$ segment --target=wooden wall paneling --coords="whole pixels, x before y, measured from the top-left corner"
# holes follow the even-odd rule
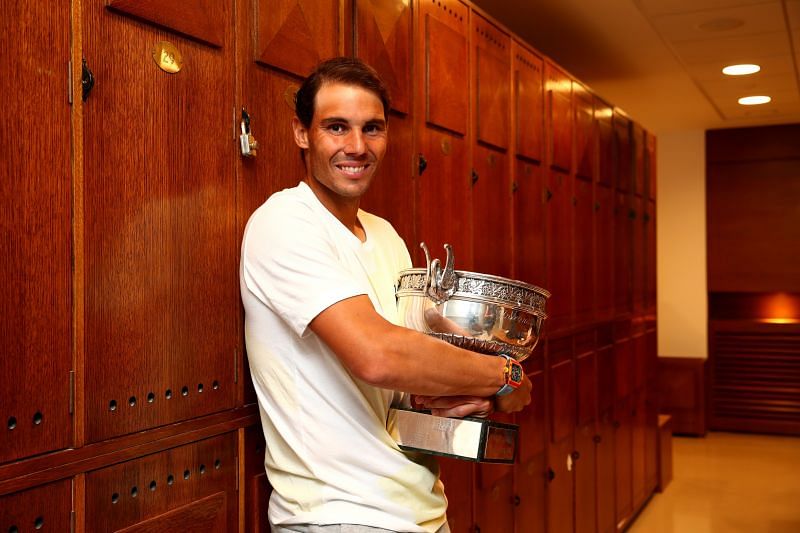
[[[467,137],[469,112],[469,8],[456,0],[438,1],[419,1],[416,55],[421,74],[418,78],[417,121],[417,142],[418,162],[416,188],[416,235],[418,240],[426,242],[434,257],[444,257],[443,244],[452,244],[458,269],[467,270],[472,269],[471,172],[471,152]],[[424,264],[424,254],[417,248],[415,264]]]
[[[613,410],[609,409],[601,412],[598,421],[598,431],[595,438],[596,445],[596,465],[597,499],[596,507],[597,515],[597,533],[616,533],[617,529],[616,514],[616,477],[615,436]]]
[[[645,242],[644,247],[645,276],[644,283],[644,312],[650,321],[654,321],[657,310],[657,261],[656,250],[657,246],[656,241],[657,236],[656,231],[656,204],[654,200],[645,200],[644,215],[643,213],[644,235]]]
[[[511,228],[512,216],[511,208],[512,198],[508,152],[510,141],[511,113],[510,100],[511,78],[511,38],[474,11],[471,18],[474,66],[474,100],[473,104],[475,140],[473,149],[472,200],[473,240],[473,270],[508,277],[512,275],[512,247],[513,241]]]
[[[646,188],[646,184],[649,179],[646,156],[647,148],[647,134],[639,123],[632,122],[631,133],[633,149],[633,190],[634,194],[644,197],[647,193]]]
[[[657,140],[654,134],[650,133],[646,133],[645,172],[647,194],[646,195],[649,200],[655,200],[657,191],[656,187],[657,165]]]
[[[598,382],[595,330],[591,329],[576,335],[575,340],[576,362],[576,398],[577,402],[574,458],[575,476],[575,496],[574,509],[576,533],[595,533],[597,524],[597,495],[596,474],[597,462],[595,438],[597,434]]]
[[[340,8],[338,0],[259,0],[245,12],[247,17],[254,16],[255,30],[252,35],[255,41],[255,61],[301,77],[306,76],[320,61],[337,55],[339,48],[340,28],[339,24]]]
[[[615,471],[616,488],[615,493],[616,508],[615,519],[618,528],[622,529],[632,514],[633,510],[632,485],[632,442],[631,397],[629,396],[617,401],[614,408],[614,425]]]
[[[613,252],[614,256],[614,313],[618,316],[632,313],[632,306],[633,282],[632,278],[633,246],[633,228],[635,216],[635,212],[631,206],[629,197],[627,193],[617,191],[614,195],[614,220],[613,224],[614,236]]]
[[[236,434],[233,432],[90,472],[86,474],[86,523],[88,531],[131,531],[135,530],[156,531],[175,530],[234,531],[238,528]]]
[[[410,3],[399,0],[362,0],[355,3],[355,55],[362,58],[377,70],[390,89],[393,111],[389,119],[389,142],[385,158],[367,194],[363,197],[361,207],[366,210],[389,220],[404,240],[411,251],[419,246],[415,233],[415,221],[414,164],[416,160],[414,153],[413,124],[411,84],[412,77],[412,13]]]
[[[545,207],[546,219],[545,255],[547,267],[547,287],[552,295],[547,302],[549,318],[548,331],[550,335],[568,328],[572,325],[574,304],[573,297],[573,245],[574,233],[573,229],[574,219],[573,191],[574,179],[558,171],[550,170],[548,176]]]
[[[573,209],[574,213],[574,289],[575,325],[579,327],[588,324],[594,320],[596,307],[595,300],[595,281],[606,282],[596,274],[596,259],[594,238],[595,206],[593,190],[594,186],[593,181],[578,177],[574,179]]]
[[[645,240],[647,236],[646,232],[645,209],[644,200],[640,197],[635,195],[630,197],[631,205],[630,211],[632,218],[630,224],[632,233],[631,262],[631,301],[632,311],[635,316],[640,316],[644,313],[646,273],[645,269],[648,264],[646,253],[647,249]]]
[[[514,469],[513,465],[486,464],[476,464],[476,484],[474,505],[475,519],[475,525],[481,532],[496,533],[503,533],[512,532],[515,524]],[[512,422],[511,416],[500,417],[496,415],[491,418],[507,423]]]
[[[530,51],[522,44],[515,40],[512,42],[513,102],[512,108],[514,116],[515,144],[517,156],[539,162],[543,162],[544,126],[544,102],[543,61],[539,56]]]
[[[549,338],[547,344],[547,358],[548,364],[547,385],[549,404],[550,438],[548,446],[548,468],[550,482],[547,488],[547,499],[548,533],[565,532],[572,532],[574,525],[574,475],[573,462],[575,423],[576,419],[575,382],[576,378],[572,335],[555,339]]]
[[[565,172],[572,171],[573,132],[572,82],[570,78],[550,62],[545,62],[545,87],[547,102],[546,127],[549,148],[548,153],[550,166]]]
[[[513,172],[513,219],[514,248],[513,252],[514,278],[541,286],[546,283],[545,270],[544,188],[542,168],[542,147],[544,133],[542,60],[515,40],[512,44],[512,72],[513,76],[512,93],[512,123],[515,133]]]
[[[656,490],[658,483],[658,441],[659,437],[658,426],[658,405],[657,382],[654,378],[648,381],[644,391],[645,397],[645,418],[644,422],[645,428],[645,494],[648,495],[652,493]],[[651,335],[648,333],[648,344]],[[655,337],[655,332],[653,331],[653,337]]]
[[[706,378],[705,373],[706,359],[702,358],[676,357],[658,357],[658,381],[659,413],[672,415],[673,432],[677,434],[684,434],[701,436],[705,435],[707,429],[706,414],[706,395],[705,388]],[[713,354],[713,346],[709,349]]]
[[[631,457],[632,499],[633,509],[638,509],[644,502],[647,495],[645,491],[646,461],[646,434],[647,426],[646,392],[643,388],[635,391],[632,398],[631,431],[632,453]]]
[[[615,183],[615,171],[617,146],[614,139],[613,108],[595,96],[593,103],[594,103],[594,115],[596,120],[598,145],[598,165],[597,182],[608,187],[613,187]]]
[[[0,497],[0,531],[7,532],[21,532],[38,530],[51,531],[70,531],[72,520],[71,512],[73,508],[72,499],[72,482],[69,478],[23,491]]]
[[[575,110],[574,114],[575,126],[575,171],[576,175],[592,181],[597,174],[597,131],[593,96],[578,82],[572,81]]]
[[[758,320],[721,320],[712,319],[709,323],[709,369],[710,373],[709,402],[709,428],[716,430],[777,433],[791,435],[800,435],[800,322],[791,319],[784,323]]]
[[[226,18],[227,16],[225,3],[217,0],[193,0],[179,4],[164,4],[155,9],[149,3],[136,0],[106,0],[108,8],[172,30],[199,40],[214,46],[221,47],[225,45]]]
[[[615,255],[614,249],[615,197],[613,189],[603,184],[599,183],[595,186],[594,217],[595,246],[594,250],[595,264],[595,278],[594,282],[596,306],[596,318],[601,321],[609,320],[614,316],[615,294],[614,281]]]
[[[183,35],[186,30],[153,25],[105,9],[102,1],[85,5],[84,52],[97,82],[84,107],[85,153],[98,155],[84,159],[85,185],[84,191],[86,278],[86,432],[91,442],[233,407],[236,398],[235,363],[240,342],[238,336],[239,306],[237,270],[239,235],[236,231],[231,110],[234,95],[232,2],[223,3],[224,45],[214,48]],[[184,67],[172,75],[160,69],[150,52],[162,40],[173,43],[182,57]],[[201,5],[184,5],[186,17],[211,18],[217,13],[199,11]],[[147,146],[147,157],[140,157],[139,146]]]
[[[0,63],[4,75],[0,84],[4,95],[4,112],[0,120],[0,135],[4,160],[0,174],[0,206],[3,216],[0,238],[3,252],[0,273],[4,281],[0,289],[0,312],[3,318],[0,328],[0,383],[3,399],[0,403],[0,463],[71,446],[73,438],[70,393],[73,327],[71,199],[71,116],[66,62],[70,56],[70,7],[68,3],[57,4],[11,1],[0,5],[0,41],[3,51]]]
[[[546,533],[546,488],[548,483],[546,475],[547,432],[546,415],[545,374],[543,370],[542,359],[538,357],[538,361],[529,360],[524,364],[526,373],[533,385],[531,405],[516,415],[519,426],[518,460],[515,466],[515,496],[520,499],[515,511],[515,533]]]
[[[630,191],[633,185],[633,146],[631,136],[632,121],[617,110],[614,110],[613,117],[614,142],[615,148],[614,152],[616,159],[614,167],[615,173],[615,185],[618,190],[627,192]]]
[[[449,527],[453,533],[468,533],[473,531],[474,519],[474,496],[473,487],[475,467],[473,463],[463,460],[448,458],[439,458],[440,471],[448,502],[447,517]]]
[[[244,463],[243,480],[240,485],[240,490],[244,490],[245,495],[244,524],[246,532],[259,532],[268,530],[269,526],[267,511],[271,489],[266,474],[264,465],[265,455],[265,443],[263,431],[260,425],[245,428],[238,433],[243,440],[244,454]]]

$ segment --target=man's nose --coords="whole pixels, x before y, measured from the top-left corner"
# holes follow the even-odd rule
[[[345,152],[349,154],[360,154],[364,153],[366,144],[363,133],[356,129],[352,129],[348,136],[347,141],[345,147]]]

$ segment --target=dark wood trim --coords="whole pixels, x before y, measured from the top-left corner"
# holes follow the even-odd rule
[[[253,426],[261,423],[256,405],[251,405],[232,410],[96,443],[73,449],[63,450],[0,466],[0,496],[71,476],[133,459],[229,432],[238,428]]]
[[[673,433],[680,434],[703,436],[707,432],[706,411],[706,386],[705,373],[706,359],[702,358],[660,357],[658,361],[658,389],[660,401],[659,412],[672,415]]]

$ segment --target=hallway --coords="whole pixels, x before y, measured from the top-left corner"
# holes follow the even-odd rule
[[[673,480],[662,494],[657,492],[627,532],[636,533],[800,533],[800,438],[711,432],[706,438],[673,437]]]

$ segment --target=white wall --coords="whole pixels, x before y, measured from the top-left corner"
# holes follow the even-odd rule
[[[707,358],[707,292],[705,194],[705,132],[701,130],[661,133],[657,136],[657,263],[658,317],[658,355],[668,357],[696,357]]]

